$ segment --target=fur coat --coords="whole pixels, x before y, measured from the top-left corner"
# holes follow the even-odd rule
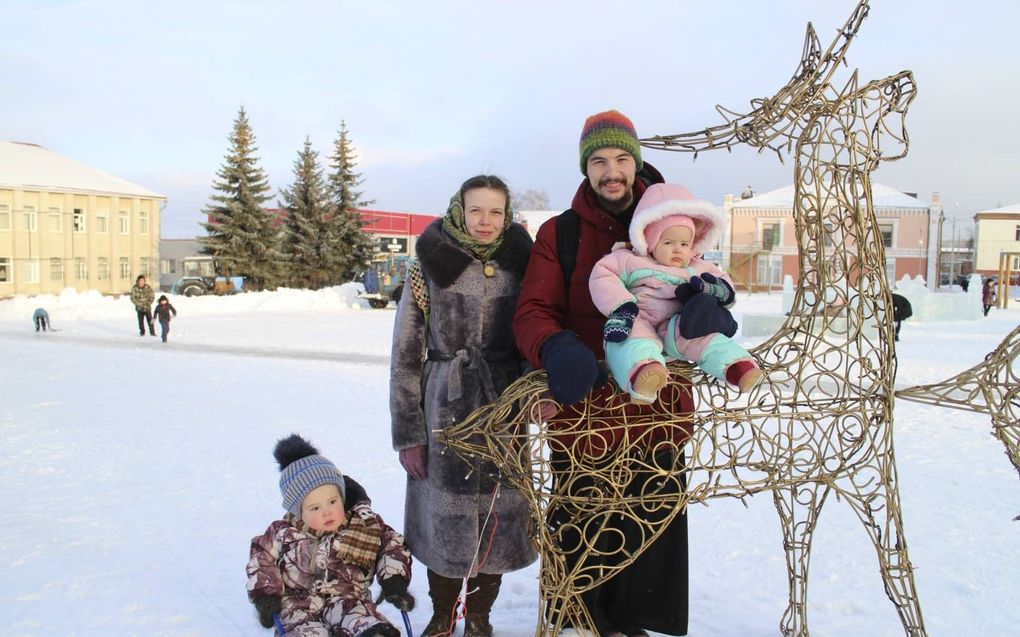
[[[529,533],[530,514],[524,496],[503,484],[490,518],[489,511],[494,493],[496,466],[476,460],[469,464],[443,445],[438,431],[461,421],[479,407],[497,398],[521,373],[521,359],[514,340],[511,322],[532,243],[525,229],[515,222],[508,228],[502,245],[489,262],[483,263],[443,231],[441,219],[432,223],[417,241],[416,250],[428,288],[429,308],[428,323],[410,291],[402,295],[395,320],[391,360],[390,399],[393,448],[399,450],[426,444],[428,479],[418,480],[408,476],[404,528],[406,542],[415,558],[445,577],[467,577],[481,537],[479,572],[493,575],[524,568],[537,558]]]

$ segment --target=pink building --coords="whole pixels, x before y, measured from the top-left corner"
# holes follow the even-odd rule
[[[740,288],[759,290],[781,287],[784,275],[790,275],[796,280],[799,275],[798,254],[793,213],[794,185],[782,188],[744,199],[737,199],[732,195],[725,195],[724,208],[728,221],[728,229],[722,241],[722,264]],[[922,201],[915,196],[873,182],[872,189],[874,207],[885,245],[887,275],[892,283],[906,275],[923,277],[931,290],[937,282],[937,225],[942,209],[938,193],[933,193],[932,202]]]

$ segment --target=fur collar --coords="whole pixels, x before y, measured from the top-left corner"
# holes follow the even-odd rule
[[[454,240],[442,230],[442,217],[429,224],[416,243],[416,254],[421,263],[423,272],[430,281],[444,288],[452,284],[472,262],[479,261],[476,257]],[[507,230],[501,246],[491,259],[502,269],[510,270],[522,278],[531,251],[532,241],[526,230],[518,223],[514,222]]]

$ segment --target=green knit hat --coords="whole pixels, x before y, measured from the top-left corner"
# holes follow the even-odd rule
[[[590,116],[586,119],[579,142],[581,172],[586,175],[586,164],[591,154],[603,148],[619,148],[629,153],[634,157],[636,164],[636,170],[640,171],[643,165],[640,147],[634,126],[630,119],[616,110],[610,110]]]

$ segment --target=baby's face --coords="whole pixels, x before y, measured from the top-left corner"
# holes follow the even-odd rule
[[[338,487],[334,484],[326,484],[315,488],[302,500],[301,517],[307,526],[318,532],[334,532],[346,522],[343,502]]]
[[[658,264],[674,267],[687,267],[690,263],[692,256],[692,245],[693,233],[688,226],[669,226],[661,235],[658,243],[652,251],[651,256]]]

